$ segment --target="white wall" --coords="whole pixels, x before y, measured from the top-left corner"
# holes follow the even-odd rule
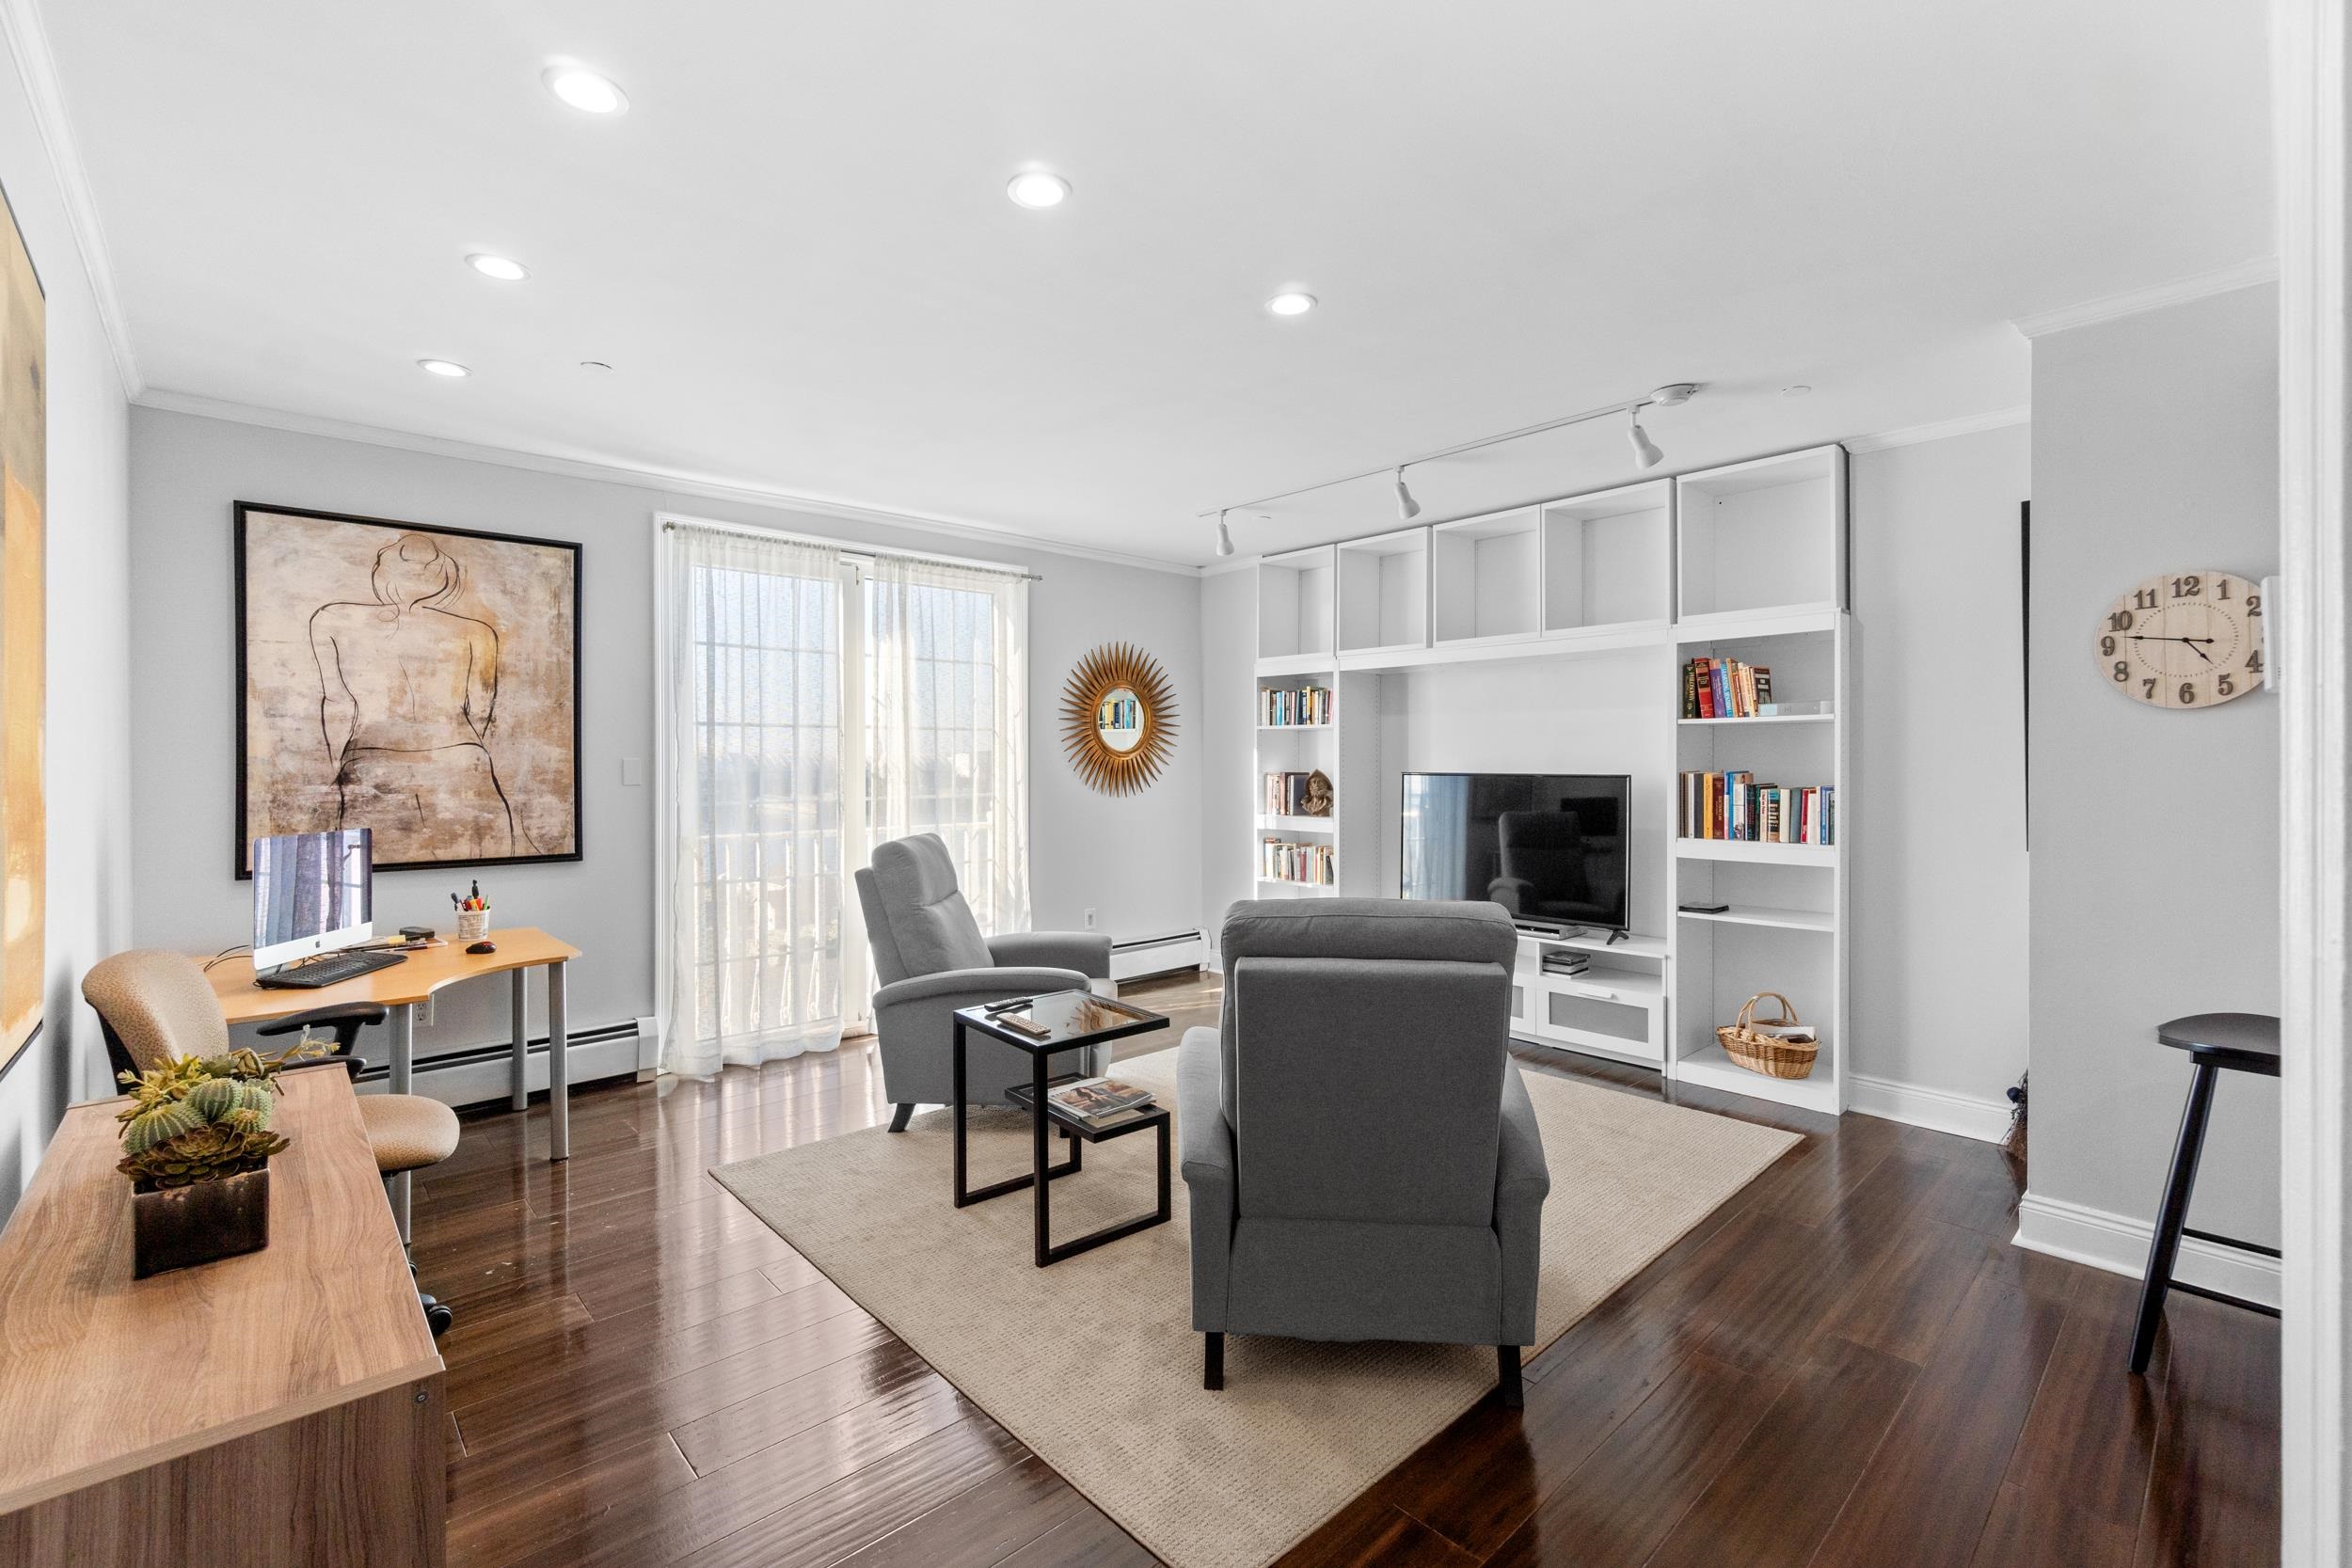
[[[2003,1120],[2002,1092],[2026,1070],[2027,1053],[2027,859],[2025,840],[2024,707],[2019,510],[2028,494],[2031,435],[2024,425],[1855,454],[1850,464],[1855,794],[1863,811],[1850,847],[1850,1074],[1971,1102],[1944,1106],[1930,1099],[1891,1104],[1878,1083],[1854,1085],[1853,1101],[1871,1111],[1969,1117],[1996,1130]]]
[[[10,56],[0,60],[0,179],[46,293],[48,399],[47,493],[46,1004],[42,1031],[0,1078],[0,1220],[13,1209],[67,1102],[108,1092],[105,1058],[95,1018],[79,1001],[78,978],[95,960],[124,945],[130,927],[128,663],[121,628],[126,621],[125,397],[50,163]]]
[[[2030,1197],[2147,1223],[2155,1212],[2189,1074],[2185,1055],[2153,1042],[2153,1026],[2172,1017],[2214,1010],[2279,1011],[2279,703],[2265,691],[2206,711],[2157,711],[2118,696],[2097,672],[2090,642],[2108,604],[2147,577],[2198,567],[2260,577],[2278,566],[2277,289],[2269,284],[2039,338],[2034,344],[2031,974],[2033,1127]],[[2275,1246],[2278,1227],[2279,1105],[2274,1081],[2223,1074],[2190,1224]],[[2343,671],[2312,671],[2306,679],[2342,679]]]
[[[1255,800],[1254,756],[1257,572],[1249,568],[1205,575],[1200,580],[1201,807],[1199,860],[1200,882],[1200,927],[1214,944],[1230,903],[1254,895],[1255,858],[1252,804]]]
[[[134,794],[135,852],[143,856],[134,919],[139,943],[209,951],[247,938],[250,885],[232,879],[233,780],[231,502],[244,499],[582,542],[582,794],[585,860],[576,863],[500,868],[485,878],[503,922],[545,925],[584,950],[571,978],[571,1026],[578,1031],[650,1016],[654,1003],[653,791],[621,784],[621,759],[654,755],[653,514],[664,510],[886,546],[1013,562],[1046,576],[1031,589],[1032,906],[1038,928],[1077,928],[1088,906],[1114,937],[1192,928],[1200,904],[1195,837],[1200,818],[1200,622],[1198,578],[993,544],[143,408],[131,427],[132,658],[143,768]],[[1083,650],[1112,639],[1132,641],[1161,660],[1176,689],[1180,727],[1172,765],[1143,795],[1113,799],[1086,789],[1062,758],[1057,718],[1061,683]],[[449,991],[419,1040],[420,1055],[503,1038],[504,991],[492,986]],[[378,922],[448,924],[449,874],[389,873],[378,882]]]

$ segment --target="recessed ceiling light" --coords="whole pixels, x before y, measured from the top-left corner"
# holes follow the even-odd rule
[[[417,361],[419,367],[429,373],[449,378],[464,378],[470,374],[469,369],[463,364],[439,358],[423,358]]]
[[[1020,206],[1031,209],[1045,209],[1059,205],[1071,193],[1071,182],[1057,175],[1041,170],[1030,170],[1016,175],[1008,184],[1007,193],[1010,199]]]
[[[508,258],[484,253],[476,253],[466,257],[468,264],[485,277],[502,281],[519,281],[529,277],[529,269],[519,262]]]
[[[625,112],[628,102],[620,87],[608,78],[579,65],[564,64],[549,67],[543,74],[543,82],[550,92],[565,104],[587,114],[608,115]]]
[[[1295,316],[1304,314],[1315,309],[1318,303],[1316,296],[1300,291],[1286,291],[1271,297],[1265,303],[1265,309],[1271,313],[1280,316]]]
[[[1812,388],[1809,385],[1796,384],[1782,388],[1779,395],[1788,398],[1802,397],[1810,393]]]

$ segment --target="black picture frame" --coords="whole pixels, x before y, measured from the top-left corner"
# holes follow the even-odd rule
[[[232,638],[235,773],[232,831],[232,863],[236,880],[251,879],[246,754],[248,735],[247,664],[248,616],[246,554],[248,515],[261,514],[393,529],[425,535],[517,545],[571,552],[571,847],[567,852],[465,859],[376,863],[373,871],[390,872],[580,862],[584,859],[584,797],[582,787],[581,709],[583,680],[582,593],[585,546],[576,541],[419,523],[406,520],[239,499],[232,503],[232,578],[234,619]]]

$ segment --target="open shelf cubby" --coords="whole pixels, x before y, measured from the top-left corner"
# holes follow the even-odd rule
[[[1429,529],[1414,528],[1341,544],[1337,554],[1339,648],[1342,652],[1387,651],[1426,648],[1429,641]]]
[[[1438,645],[1531,637],[1539,629],[1541,589],[1541,512],[1530,507],[1433,526],[1430,535],[1433,641]]]
[[[1684,624],[1772,610],[1842,609],[1847,593],[1846,455],[1841,446],[1810,449],[1684,476],[1676,481],[1679,563],[1677,619]]]
[[[1264,558],[1258,565],[1258,653],[1260,659],[1287,659],[1330,656],[1333,651],[1334,548],[1325,546]]]
[[[1664,625],[1672,616],[1673,481],[1658,480],[1547,504],[1541,510],[1543,580],[1540,629],[1548,636],[1637,625]]]

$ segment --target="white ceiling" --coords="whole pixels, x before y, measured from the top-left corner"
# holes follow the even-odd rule
[[[2246,0],[1691,0],[1678,4],[1507,3],[860,4],[240,0],[45,0],[43,11],[145,379],[163,391],[959,519],[1138,555],[1209,560],[1200,512],[1690,379],[1707,391],[1648,420],[1673,467],[2014,406],[2027,399],[2027,351],[2006,321],[2236,263],[2270,250],[2263,10]],[[1614,421],[1415,473],[1431,518],[1631,476]],[[1370,483],[1235,523],[1244,550],[1283,547],[1391,522],[1385,486]],[[562,107],[538,84],[553,56],[588,60],[624,85],[630,112],[601,120]],[[1032,160],[1066,174],[1076,194],[1057,211],[1016,209],[1003,184]],[[461,264],[478,249],[522,259],[534,277],[501,286]],[[1260,302],[1286,283],[1311,289],[1323,309],[1279,321]],[[464,360],[475,376],[447,383],[413,368],[423,355]]]

